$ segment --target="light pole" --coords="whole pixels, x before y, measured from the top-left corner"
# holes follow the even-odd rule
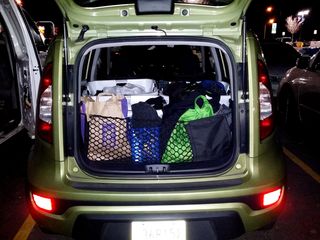
[[[271,24],[271,25],[275,22],[275,18],[270,18],[264,25],[264,40],[266,37],[267,24]]]
[[[274,19],[272,18],[270,19],[266,22],[265,22],[264,26],[263,39],[267,38],[266,37],[266,30],[268,22],[270,24],[272,24],[274,21]],[[270,5],[271,6],[266,7],[265,11],[267,15],[268,14],[269,15],[273,12],[274,8],[274,7]]]

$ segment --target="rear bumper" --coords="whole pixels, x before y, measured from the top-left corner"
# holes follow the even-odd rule
[[[137,190],[127,189],[126,190],[115,188],[87,190],[76,188],[70,184],[71,180],[70,171],[68,171],[68,178],[61,180],[62,167],[73,170],[74,166],[69,166],[63,162],[50,161],[46,165],[51,164],[55,166],[45,167],[35,163],[29,174],[29,182],[31,190],[41,195],[57,198],[62,210],[56,214],[48,213],[37,208],[32,200],[30,206],[31,215],[41,228],[59,234],[70,236],[85,236],[84,232],[92,232],[99,234],[106,229],[114,229],[118,228],[121,230],[114,230],[114,234],[128,234],[130,230],[130,222],[137,220],[155,220],[160,219],[164,220],[185,219],[190,229],[199,228],[200,223],[211,228],[202,231],[208,231],[226,238],[233,238],[244,232],[256,230],[273,223],[281,212],[285,194],[285,167],[278,151],[269,151],[257,158],[239,158],[236,164],[241,163],[244,181],[240,184],[217,187],[195,187],[191,189],[179,188],[150,190],[147,184],[142,180],[144,187]],[[279,201],[273,205],[263,208],[255,204],[257,197],[282,185],[284,194],[282,194]],[[50,169],[44,174],[42,169]],[[39,163],[45,162],[39,158]],[[195,186],[200,181],[194,181]],[[120,235],[114,235],[120,240]],[[59,169],[59,171],[52,171],[52,169]],[[223,231],[227,236],[221,235]]]
[[[247,204],[239,202],[203,204],[165,205],[153,205],[145,206],[141,205],[129,206],[76,206],[70,207],[64,214],[60,215],[47,213],[37,208],[31,200],[30,204],[31,214],[39,226],[47,231],[69,236],[85,239],[96,239],[91,236],[103,234],[107,234],[109,239],[129,239],[131,226],[131,221],[142,220],[180,220],[182,219],[187,221],[187,229],[188,239],[207,239],[205,238],[197,238],[205,232],[212,237],[216,235],[221,239],[229,239],[237,237],[247,231],[251,231],[261,228],[274,222],[282,209],[284,195],[282,195],[279,202],[267,208],[256,210],[252,210]]]
[[[168,216],[164,214],[137,216],[123,215],[115,217],[111,215],[80,215],[76,221],[73,230],[73,236],[76,239],[100,239],[101,235],[107,237],[102,239],[119,240],[126,240],[131,239],[131,221],[138,220],[142,221],[149,220],[169,220],[184,219],[187,223],[187,237],[191,240],[196,240],[217,239],[229,239],[234,238],[244,233],[244,228],[240,216],[235,212],[218,212],[214,213],[202,212],[194,214],[175,214]]]

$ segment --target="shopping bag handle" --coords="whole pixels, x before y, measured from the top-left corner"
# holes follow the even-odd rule
[[[115,95],[113,94],[111,95],[111,99],[114,103],[115,102],[119,100],[123,99],[123,96],[119,95]],[[110,94],[108,93],[103,92],[99,93],[96,97],[96,102],[99,102],[100,101],[99,97],[102,96],[110,96]]]
[[[206,105],[210,104],[206,97],[203,95],[199,95],[199,96],[195,98],[194,102],[194,106],[195,110],[199,111],[200,110],[206,106]],[[197,102],[199,99],[202,99],[203,103],[201,107],[199,106]]]

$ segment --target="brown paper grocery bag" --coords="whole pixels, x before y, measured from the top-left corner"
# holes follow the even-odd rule
[[[124,118],[121,107],[121,101],[123,97],[122,96],[118,96],[112,95],[111,98],[106,101],[100,101],[100,97],[104,95],[105,94],[99,94],[96,98],[95,102],[90,100],[85,102],[86,106],[86,110],[87,120],[90,121],[90,115],[98,115],[107,117],[111,117]]]

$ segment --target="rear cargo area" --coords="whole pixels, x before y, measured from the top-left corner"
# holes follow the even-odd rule
[[[218,44],[174,41],[163,42],[157,41],[108,43],[92,45],[84,51],[79,62],[79,78],[77,114],[77,146],[79,164],[88,171],[95,173],[130,174],[169,174],[222,171],[231,165],[235,158],[236,138],[234,119],[236,106],[234,102],[235,84],[235,67],[229,52]]]

